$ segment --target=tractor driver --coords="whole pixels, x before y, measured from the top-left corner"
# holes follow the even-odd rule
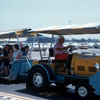
[[[65,50],[69,48],[72,48],[72,46],[63,47],[64,39],[64,38],[61,34],[58,39],[58,42],[55,44],[54,49],[54,55],[56,60],[62,60],[67,61],[68,55],[67,53],[64,53],[64,49]]]

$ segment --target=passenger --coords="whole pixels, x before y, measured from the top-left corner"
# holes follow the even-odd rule
[[[65,60],[66,61],[68,57],[68,54],[63,52],[65,51],[65,50],[69,48],[72,48],[72,46],[63,47],[64,39],[64,37],[63,36],[59,36],[58,41],[54,46],[54,55],[56,60]]]
[[[14,51],[12,56],[12,60],[13,62],[19,59],[21,59],[21,53],[19,49],[19,46],[20,45],[16,44],[14,46]]]
[[[2,57],[3,57],[3,51],[1,47],[0,50],[0,74],[1,76],[4,72],[4,65]]]
[[[11,44],[9,47],[10,51],[9,58],[12,59],[13,54],[14,50],[13,52],[13,46]]]
[[[14,48],[11,47],[10,49],[10,64],[9,64],[9,72],[11,72],[11,68],[14,61],[18,60],[18,59],[21,59],[21,53],[19,49],[19,45],[17,44],[14,45]],[[13,50],[14,49],[14,50]]]
[[[10,52],[9,45],[7,43],[4,48],[3,55],[4,59],[3,57],[4,69],[4,74],[7,75],[8,75],[8,66],[10,61],[9,56]]]
[[[3,51],[1,47],[0,49],[0,57],[4,56],[3,55]]]
[[[1,61],[1,58],[0,60],[0,75],[3,75],[5,71],[4,69],[5,67],[4,66],[4,62]]]
[[[23,56],[29,57],[27,58],[30,59],[29,50],[29,46],[26,46],[24,47],[25,49],[23,53]]]
[[[3,55],[4,57],[8,57],[10,53],[9,45],[7,43],[4,48]]]

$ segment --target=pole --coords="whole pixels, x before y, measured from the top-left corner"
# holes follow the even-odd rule
[[[22,54],[20,44],[19,38],[17,34],[16,35],[19,47],[20,53],[21,53],[21,57],[22,59]]]
[[[52,48],[52,45],[54,41],[54,34],[52,34],[52,39],[51,43],[50,48]]]
[[[33,47],[33,45],[36,39],[34,36],[32,43],[31,51],[30,52],[30,56],[31,58]]]
[[[39,48],[40,56],[41,60],[44,60],[42,58],[42,54],[40,44],[38,33],[37,34],[37,39]]]

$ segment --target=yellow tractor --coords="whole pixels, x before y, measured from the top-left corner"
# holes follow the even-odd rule
[[[40,91],[47,89],[48,87],[51,83],[55,83],[58,87],[62,87],[62,88],[67,86],[67,85],[71,84],[75,86],[75,93],[79,96],[83,98],[91,97],[95,92],[96,95],[100,95],[100,85],[99,87],[100,81],[100,71],[99,73],[100,66],[99,68],[100,60],[100,56],[98,56],[95,54],[89,54],[85,53],[79,54],[71,52],[76,48],[72,48],[69,53],[68,59],[68,63],[67,66],[65,61],[57,60],[54,59],[50,56],[53,56],[53,50],[51,47],[49,50],[49,55],[45,61],[43,55],[42,57],[41,48],[40,51],[40,55],[41,59],[39,60],[33,60],[33,65],[30,70],[29,69],[28,76],[26,86],[27,88],[35,90]],[[86,27],[88,28],[83,28],[65,29],[48,30],[36,31],[31,31],[34,33],[39,33],[52,34],[52,37],[54,37],[54,35],[70,35],[75,34],[73,35],[86,34],[95,34],[100,33],[100,27]],[[39,47],[40,49],[40,44],[39,39],[37,34],[38,45],[39,43]],[[52,43],[51,44],[52,46]]]

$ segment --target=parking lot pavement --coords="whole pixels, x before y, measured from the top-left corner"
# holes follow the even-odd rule
[[[37,100],[35,99],[26,97],[20,96],[13,94],[2,92],[0,92],[0,100]]]

